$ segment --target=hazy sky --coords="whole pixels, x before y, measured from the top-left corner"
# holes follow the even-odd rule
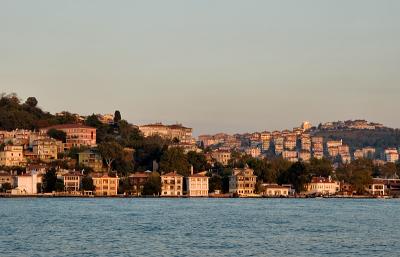
[[[52,112],[67,110],[84,114],[113,112],[118,108],[125,119],[135,124],[161,121],[171,123],[180,122],[195,129],[195,133],[236,132],[293,128],[305,120],[313,122],[362,118],[400,128],[399,112],[400,82],[400,0],[278,0],[274,1],[262,0],[208,0],[78,1],[0,0],[0,92],[15,92],[22,98],[36,95],[42,108]]]

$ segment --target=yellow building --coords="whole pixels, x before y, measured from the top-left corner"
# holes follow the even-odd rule
[[[180,175],[175,172],[170,172],[161,176],[161,196],[182,196],[183,192],[183,176]]]
[[[95,195],[98,196],[116,196],[118,193],[118,186],[119,180],[118,176],[114,177],[112,177],[108,175],[102,175],[97,176],[97,175],[92,177],[94,186],[95,186]]]
[[[57,159],[58,157],[58,149],[60,149],[60,144],[62,147],[62,142],[54,139],[48,138],[44,139],[35,140],[33,143],[33,154],[36,155],[39,160],[43,160],[44,161],[48,160]]]
[[[254,196],[255,194],[255,188],[257,180],[257,178],[254,174],[254,170],[250,169],[247,167],[243,169],[234,169],[233,172],[232,176],[229,177],[229,193],[244,197],[249,196]]]
[[[231,158],[231,152],[229,151],[216,150],[218,151],[213,151],[211,154],[212,158],[216,161],[224,165],[224,166],[228,165],[229,161]]]
[[[92,168],[95,172],[102,172],[103,170],[103,160],[101,156],[96,152],[92,150],[87,150],[78,154],[78,161],[79,165],[80,165]]]
[[[193,129],[185,127],[180,124],[172,125],[164,125],[161,123],[154,123],[156,124],[151,124],[139,126],[139,129],[143,134],[146,137],[157,135],[163,138],[172,140],[177,139],[180,143],[189,144],[195,144],[195,141],[192,135],[192,133]]]
[[[26,158],[24,157],[23,150],[23,146],[20,146],[9,145],[5,146],[3,151],[0,152],[0,166],[25,166],[26,164]]]

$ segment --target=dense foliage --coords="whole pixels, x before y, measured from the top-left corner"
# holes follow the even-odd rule
[[[37,130],[40,128],[46,127],[51,125],[71,123],[77,123],[76,117],[69,113],[64,111],[65,116],[56,116],[44,111],[38,107],[38,103],[37,99],[33,97],[29,97],[25,102],[21,102],[21,101],[16,94],[8,94],[2,93],[0,96],[0,129],[6,130],[23,129]]]
[[[379,153],[383,149],[391,147],[398,147],[400,144],[400,129],[381,128],[383,129],[369,130],[326,130],[318,131],[315,135],[324,137],[325,140],[338,140],[343,139],[343,142],[350,146],[351,149],[353,150],[369,146],[377,148]]]

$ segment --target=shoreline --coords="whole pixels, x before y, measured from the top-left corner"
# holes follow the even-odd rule
[[[183,196],[178,197],[170,196],[126,196],[122,195],[108,196],[95,196],[73,195],[53,195],[49,194],[43,195],[18,195],[0,194],[0,199],[4,198],[90,198],[107,199],[105,198],[114,199],[382,199],[386,200],[391,199],[400,199],[399,197],[389,196],[384,196],[380,197],[374,196],[332,196],[310,197],[303,196],[275,197],[243,197],[221,196],[195,197]]]

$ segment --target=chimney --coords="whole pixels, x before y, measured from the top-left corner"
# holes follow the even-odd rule
[[[191,165],[191,175],[193,175],[194,171],[193,165]]]

